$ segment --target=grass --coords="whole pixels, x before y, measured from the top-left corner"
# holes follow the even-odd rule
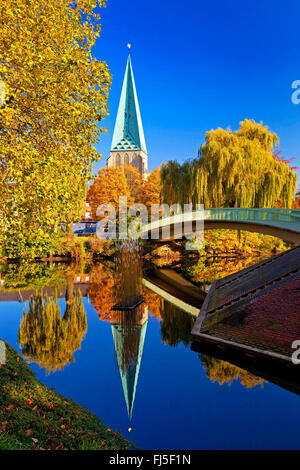
[[[110,449],[125,450],[133,445],[118,433],[108,428],[93,414],[87,409],[49,389],[38,381],[34,374],[22,359],[11,346],[6,343],[6,364],[0,367],[0,450],[106,450]]]

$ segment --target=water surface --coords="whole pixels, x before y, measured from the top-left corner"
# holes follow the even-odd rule
[[[59,270],[51,265],[24,267],[21,272],[13,266],[2,272],[2,289],[0,293],[0,336],[26,357],[39,380],[63,395],[89,408],[111,429],[115,429],[144,449],[254,449],[299,448],[300,401],[298,396],[230,364],[192,351],[189,334],[194,321],[192,317],[149,290],[144,289],[145,302],[138,312],[126,323],[110,310],[114,300],[112,294],[115,288],[112,263],[103,263],[78,271],[70,266]],[[48,306],[41,308],[36,294],[30,306],[29,299],[37,289],[43,287],[42,299],[48,296]],[[54,323],[61,336],[59,340],[49,329]],[[48,327],[47,342],[42,338]]]

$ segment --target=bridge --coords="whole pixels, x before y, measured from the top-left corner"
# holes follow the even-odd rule
[[[277,237],[289,242],[300,244],[300,210],[292,209],[235,208],[213,208],[200,211],[193,211],[182,214],[178,214],[163,218],[153,222],[146,224],[141,227],[140,235],[144,238],[150,238],[165,241],[182,238],[182,228],[183,222],[190,222],[193,232],[195,232],[197,222],[203,220],[204,226],[204,230],[215,229],[227,229],[242,230],[261,233]]]

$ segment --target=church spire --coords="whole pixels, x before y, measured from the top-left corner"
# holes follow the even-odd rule
[[[134,78],[132,68],[130,55],[128,55],[127,63],[119,105],[118,112],[113,135],[111,150],[112,152],[119,151],[143,151],[147,156],[147,151],[138,101]],[[130,49],[130,45],[126,46]]]

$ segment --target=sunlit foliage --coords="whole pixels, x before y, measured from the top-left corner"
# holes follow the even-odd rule
[[[92,48],[100,34],[99,14],[94,13],[95,6],[105,7],[104,0],[87,0],[74,2],[69,0],[34,0],[7,0],[0,5],[0,78],[5,83],[6,99],[0,110],[0,243],[7,257],[32,257],[54,251],[56,239],[60,231],[59,224],[69,224],[80,217],[86,192],[86,183],[91,176],[92,166],[101,157],[94,147],[104,129],[97,125],[108,113],[107,102],[111,79],[106,63],[99,61],[92,56]]]
[[[162,191],[161,180],[161,169],[157,168],[148,176],[147,180],[143,182],[142,190],[137,201],[143,204],[148,208],[150,215],[150,209],[152,204],[161,204],[162,200],[162,194],[161,196]]]
[[[89,189],[87,197],[87,200],[91,207],[92,218],[97,219],[96,212],[98,207],[102,204],[112,204],[118,214],[119,196],[126,196],[128,206],[134,203],[141,203],[147,206],[150,215],[151,204],[161,204],[161,193],[162,189],[161,182],[161,171],[159,167],[151,173],[146,180],[143,180],[138,170],[134,167],[130,165],[123,165],[122,167],[101,169],[98,173],[97,177]]]
[[[251,120],[246,120],[240,123],[240,127],[237,131],[225,130],[220,128],[206,132],[206,141],[199,150],[199,158],[180,165],[173,160],[162,166],[163,200],[167,203],[203,203],[206,208],[215,207],[292,207],[296,185],[297,175],[284,160],[274,157],[274,152],[279,142],[278,136],[266,127]]]
[[[87,196],[87,200],[91,208],[91,215],[94,220],[98,220],[97,211],[98,207],[103,204],[110,204],[115,208],[116,214],[118,213],[119,203],[119,196],[127,197],[128,205],[132,203],[129,187],[124,173],[121,168],[117,167],[118,168],[104,168],[99,171],[97,177],[89,189]]]
[[[124,164],[121,168],[125,175],[130,194],[131,197],[134,202],[139,202],[139,197],[143,190],[143,180],[142,176],[137,168],[132,166],[128,164]]]

